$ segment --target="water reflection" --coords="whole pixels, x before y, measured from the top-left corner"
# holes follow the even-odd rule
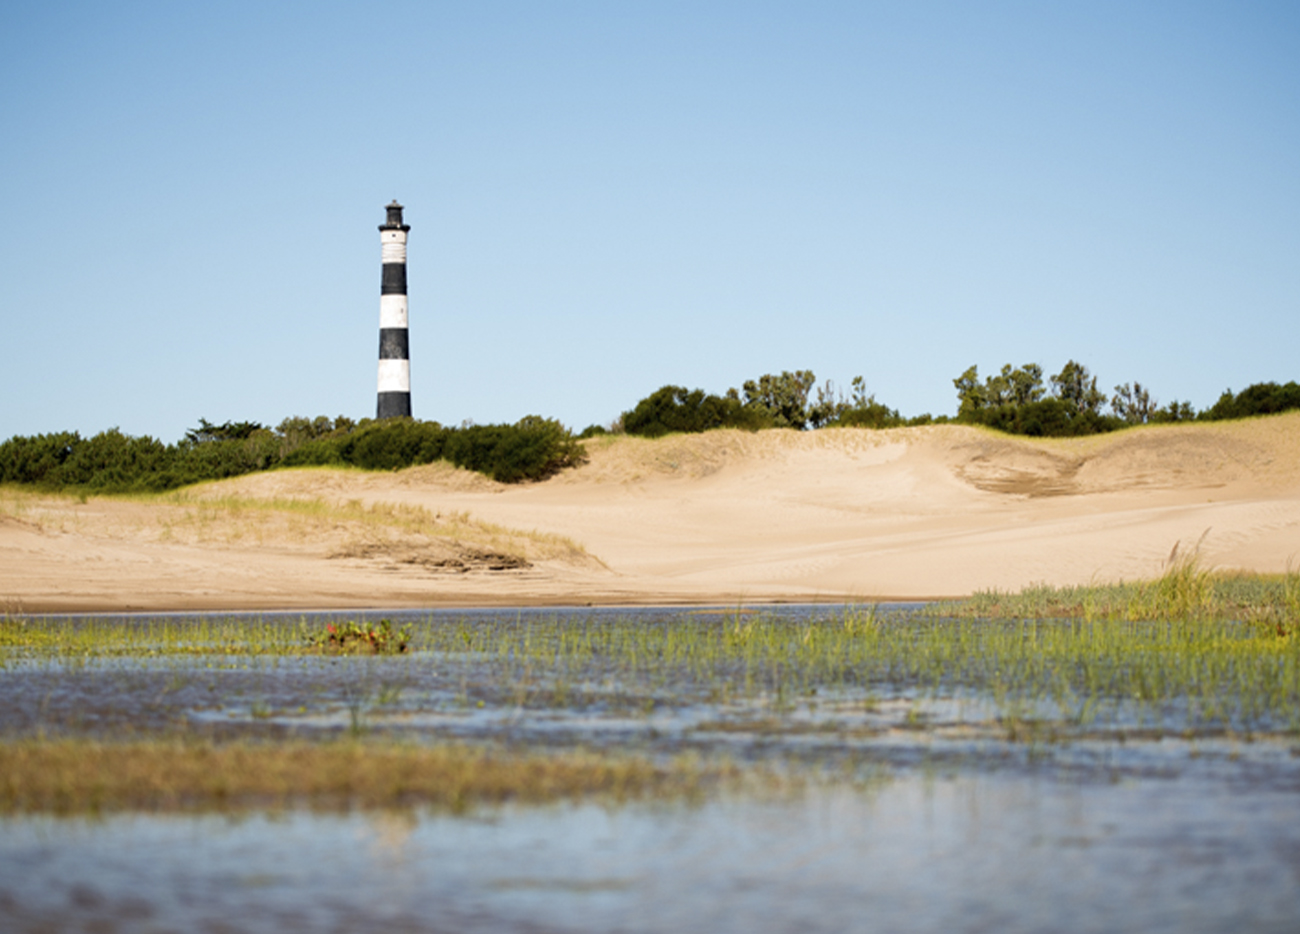
[[[1300,795],[1279,789],[1238,796],[1186,775],[1177,779],[1074,784],[1025,775],[968,775],[947,779],[911,774],[866,789],[820,788],[796,799],[715,801],[701,806],[551,807],[457,818],[407,814],[228,818],[123,816],[97,821],[19,818],[0,821],[0,906],[12,930],[78,929],[93,919],[101,929],[503,931],[836,931],[857,930],[1292,931],[1300,920],[1300,849],[1293,829],[1300,818]]]

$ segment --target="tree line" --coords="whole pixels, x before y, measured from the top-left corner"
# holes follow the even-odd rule
[[[773,428],[814,429],[834,426],[883,428],[912,423],[865,391],[865,380],[860,376],[853,379],[848,397],[838,391],[830,380],[818,388],[811,369],[767,375],[745,382],[740,390],[733,388],[721,396],[673,385],[666,385],[640,401],[616,421],[613,430],[648,437],[656,437],[675,432],[697,432],[726,427],[754,430]]]
[[[1300,383],[1258,383],[1236,394],[1227,389],[1213,406],[1198,413],[1189,402],[1175,400],[1163,405],[1139,382],[1116,385],[1109,396],[1098,387],[1098,380],[1084,364],[1070,359],[1060,372],[1045,379],[1040,364],[1006,365],[998,373],[982,378],[974,365],[953,380],[958,404],[956,417],[923,415],[906,418],[867,392],[864,377],[855,377],[846,396],[829,381],[819,388],[812,370],[785,371],[750,380],[720,396],[675,385],[662,386],[620,416],[612,430],[648,437],[726,427],[756,430],[767,428],[888,427],[949,422],[983,425],[1012,434],[1059,437],[1094,434],[1140,424],[1238,418],[1300,409]],[[590,427],[584,435],[604,431]]]

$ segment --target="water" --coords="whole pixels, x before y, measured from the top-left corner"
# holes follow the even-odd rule
[[[1075,730],[1062,741],[1009,741],[990,698],[975,694],[929,696],[906,685],[836,685],[796,699],[742,692],[716,697],[689,676],[579,670],[563,698],[543,671],[521,693],[490,657],[419,652],[394,658],[184,657],[10,661],[0,673],[0,729],[6,734],[117,736],[175,732],[261,738],[319,738],[353,731],[430,743],[446,739],[530,749],[602,748],[658,756],[686,751],[793,771],[810,777],[806,790],[785,794],[740,793],[699,803],[506,807],[452,817],[425,811],[219,815],[113,815],[98,819],[19,816],[0,818],[0,930],[5,931],[868,931],[1292,931],[1300,929],[1300,741],[1285,731],[1245,737],[1222,731]],[[433,624],[526,625],[529,612],[434,613]],[[636,615],[647,625],[681,625],[681,611],[546,611],[536,617],[587,613],[596,621]]]
[[[1194,777],[1080,784],[1024,775],[928,777],[912,773],[864,790],[822,789],[791,801],[726,800],[693,807],[636,805],[609,810],[587,805],[505,810],[470,818],[403,814],[256,816],[252,818],[124,816],[97,821],[28,817],[0,821],[0,910],[12,931],[63,930],[198,931],[624,931],[779,932],[858,931],[1294,931],[1300,916],[1300,804],[1294,791],[1265,790],[1243,795]]]

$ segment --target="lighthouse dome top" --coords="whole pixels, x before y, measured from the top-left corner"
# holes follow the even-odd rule
[[[409,231],[409,225],[403,223],[403,206],[394,199],[390,204],[386,206],[387,216],[386,223],[380,226],[379,230],[394,229],[399,229],[403,231]]]

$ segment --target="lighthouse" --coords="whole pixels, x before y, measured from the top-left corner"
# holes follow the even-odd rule
[[[411,416],[406,271],[406,247],[409,225],[403,223],[403,206],[394,200],[386,207],[387,221],[380,227],[382,264],[377,419]]]

